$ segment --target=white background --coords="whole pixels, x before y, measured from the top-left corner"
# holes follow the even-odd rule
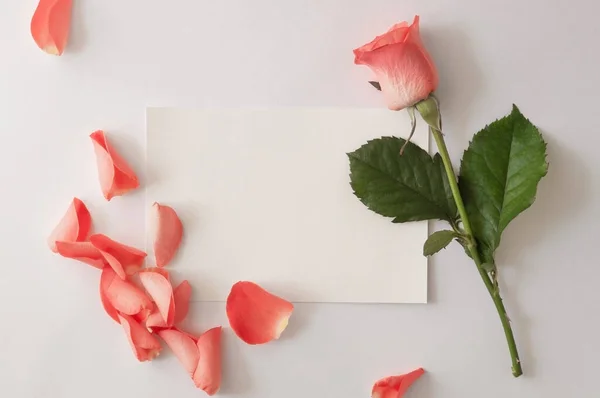
[[[549,145],[550,173],[540,186],[537,203],[507,228],[498,257],[506,305],[513,321],[526,375],[513,380],[502,330],[489,298],[473,266],[455,244],[430,262],[430,305],[298,305],[282,341],[259,347],[247,347],[226,330],[223,395],[253,398],[367,397],[376,378],[423,366],[428,372],[406,396],[416,398],[597,397],[600,366],[597,230],[600,159],[597,114],[600,89],[597,16],[600,9],[594,1],[503,0],[485,1],[418,0],[206,1],[184,0],[75,1],[72,39],[67,53],[59,59],[40,52],[30,38],[28,28],[36,0],[3,1],[0,7],[0,132],[1,136],[0,257],[0,395],[8,397],[201,397],[171,354],[150,364],[136,364],[120,328],[103,313],[97,291],[98,273],[92,268],[51,255],[44,240],[75,194],[88,203],[98,229],[133,245],[143,246],[143,191],[106,203],[100,196],[89,132],[105,128],[144,180],[144,116],[146,106],[324,105],[370,107],[382,104],[381,96],[365,82],[371,76],[365,67],[352,66],[352,50],[400,20],[421,14],[424,39],[440,70],[441,82],[438,93],[443,105],[448,143],[456,161],[472,134],[486,123],[508,112],[513,101],[541,128]],[[226,321],[222,304],[194,305],[194,326],[198,331]]]

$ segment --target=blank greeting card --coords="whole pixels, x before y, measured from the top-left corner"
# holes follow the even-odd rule
[[[147,209],[156,201],[177,209],[184,225],[184,243],[169,269],[185,276],[195,288],[194,301],[224,301],[232,284],[240,280],[251,280],[295,302],[422,303],[427,300],[427,260],[422,254],[422,246],[427,237],[426,222],[399,224],[366,210],[353,194],[349,182],[349,168],[347,155],[368,140],[382,136],[398,136],[400,113],[380,109],[296,108],[257,109],[217,109],[201,110],[162,108],[150,108],[147,112]],[[427,149],[427,134],[417,134],[412,141]]]

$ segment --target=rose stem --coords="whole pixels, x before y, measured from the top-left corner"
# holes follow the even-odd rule
[[[434,137],[446,171],[453,196],[456,203],[465,233],[468,239],[468,249],[475,263],[481,277],[493,301],[500,318],[503,327],[511,357],[512,363],[512,372],[514,377],[518,377],[522,375],[522,371],[521,364],[513,333],[500,293],[499,288],[492,283],[488,274],[482,267],[482,261],[478,251],[472,230],[458,186],[456,177],[443,136],[440,130],[430,127],[430,131]]]

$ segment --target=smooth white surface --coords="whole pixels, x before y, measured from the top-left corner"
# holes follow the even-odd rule
[[[441,72],[438,94],[442,102],[448,144],[456,162],[472,134],[486,123],[508,112],[512,101],[541,128],[549,144],[550,172],[540,185],[537,202],[507,228],[498,255],[505,302],[514,325],[526,375],[513,380],[500,323],[479,277],[459,246],[453,245],[430,262],[428,305],[396,305],[298,304],[282,341],[261,347],[247,347],[226,330],[223,396],[251,398],[368,397],[374,379],[422,366],[429,371],[405,397],[410,398],[597,398],[600,348],[598,236],[600,213],[600,143],[597,112],[600,88],[597,17],[600,7],[595,1],[501,0],[431,0],[207,1],[185,0],[76,1],[73,37],[67,53],[60,59],[39,52],[29,35],[28,27],[36,0],[0,1],[0,134],[1,140],[0,253],[0,396],[15,398],[198,397],[204,394],[195,390],[171,354],[152,364],[136,364],[121,330],[103,313],[97,291],[98,271],[52,255],[44,241],[74,194],[86,201],[94,215],[97,229],[136,246],[143,246],[143,191],[106,203],[100,194],[89,134],[100,127],[109,131],[118,147],[143,177],[145,106],[341,106],[374,107],[382,105],[380,94],[365,82],[371,76],[366,68],[352,65],[352,50],[399,20],[421,15],[424,40]],[[193,305],[194,328],[199,331],[226,321],[222,303]],[[398,132],[408,131],[407,117],[398,113]]]
[[[421,254],[428,230],[426,222],[393,225],[389,220],[367,211],[352,193],[349,183],[349,164],[347,155],[374,137],[373,130],[384,136],[394,136],[398,128],[397,115],[384,109],[303,108],[217,109],[198,110],[170,108],[150,108],[147,112],[147,185],[146,210],[156,202],[173,206],[181,217],[185,230],[185,239],[172,264],[174,269],[195,287],[194,301],[225,301],[233,284],[240,280],[254,281],[294,302],[399,303],[423,303],[427,301],[427,259]],[[427,149],[428,137],[422,133],[414,143]],[[152,259],[153,235],[148,233],[147,248]],[[155,213],[148,211],[151,220]]]

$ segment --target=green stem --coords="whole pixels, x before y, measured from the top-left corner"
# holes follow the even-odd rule
[[[481,277],[493,301],[501,321],[503,327],[511,357],[512,363],[512,372],[514,377],[518,377],[522,375],[522,369],[512,329],[498,287],[494,285],[488,274],[482,267],[482,261],[476,246],[476,242],[474,236],[459,189],[456,176],[449,155],[443,136],[440,130],[430,127],[430,131],[434,137],[446,171],[453,196],[456,203],[463,226],[464,231],[468,239],[468,243],[467,247],[475,263]]]

